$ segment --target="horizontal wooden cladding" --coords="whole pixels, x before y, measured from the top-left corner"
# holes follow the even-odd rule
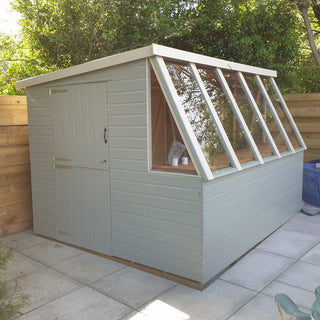
[[[23,202],[31,200],[30,199],[31,185],[30,181],[27,181],[23,183],[8,185],[0,187],[0,199],[1,207]]]
[[[318,133],[305,133],[304,136],[304,140],[306,144],[309,148],[316,148],[320,149],[320,132]],[[320,118],[319,120],[319,127],[320,125]]]
[[[13,146],[9,147],[1,147],[0,150],[0,167],[17,165],[22,164],[26,164],[30,162],[29,157],[29,146]]]
[[[126,243],[114,242],[113,245],[113,257],[117,257],[131,261],[136,261],[136,263],[140,263],[142,265],[173,274],[178,275],[187,279],[186,281],[190,281],[189,278],[200,283],[201,279],[199,275],[201,272],[201,266],[198,264],[194,264],[184,260],[182,261],[174,256],[170,256],[169,258],[163,256],[163,254],[156,252],[139,248],[134,248]]]
[[[314,104],[314,106],[310,105],[306,106],[299,106],[291,107],[290,110],[293,117],[320,117],[320,104]]]
[[[302,152],[290,156],[241,172],[204,184],[204,244],[204,281],[207,281],[221,271],[281,225],[300,210],[301,206],[302,174]]]
[[[308,149],[304,152],[304,161],[306,162],[320,157],[320,93],[316,93],[314,94],[305,94],[285,95],[284,98],[297,125],[298,129],[299,129]]]
[[[302,103],[312,101],[320,101],[320,93],[313,93],[311,94],[291,94],[285,95],[283,96],[286,102],[289,103],[293,102]]]
[[[116,212],[121,212],[125,214],[131,214],[135,216],[144,217],[155,219],[158,221],[164,221],[178,223],[195,227],[196,228],[201,229],[201,219],[199,219],[199,215],[196,215],[192,213],[188,213],[170,209],[158,208],[144,204],[137,204],[129,203],[119,200],[112,200],[112,209]]]
[[[108,85],[108,91],[114,93],[123,91],[123,88],[130,88],[130,90],[135,90],[137,91],[146,90],[146,81],[145,77],[143,77],[139,79],[121,80],[114,80],[109,82]]]
[[[0,126],[23,125],[28,125],[27,107],[26,96],[0,96]]]
[[[313,132],[320,133],[320,117],[309,118],[301,117],[294,117],[296,123],[303,137],[304,135],[304,133],[308,133]]]
[[[1,167],[0,168],[0,187],[14,184],[18,184],[30,181],[30,165],[28,164],[23,164],[21,165]]]
[[[190,263],[196,265],[201,265],[201,261],[200,257],[201,251],[200,249],[196,250],[190,250],[190,247],[186,249],[186,248],[180,246],[177,251],[177,247],[171,245],[171,244],[168,238],[168,244],[161,241],[165,235],[160,233],[156,234],[156,233],[152,231],[148,233],[150,233],[150,238],[146,238],[139,236],[135,235],[140,232],[140,234],[148,230],[134,226],[133,225],[131,229],[129,225],[123,233],[118,233],[117,231],[113,231],[113,243],[120,243],[131,247],[133,243],[137,248],[162,255],[164,260],[170,260],[173,258],[180,260],[180,264],[183,263]],[[182,245],[183,242],[186,247],[190,240],[186,237],[180,239]],[[113,230],[119,227],[114,227],[117,223],[113,223]],[[198,247],[199,248],[201,247],[200,240]],[[170,238],[171,234],[167,236]],[[174,241],[178,241],[175,238]]]
[[[6,234],[32,227],[32,211],[31,188],[29,149],[27,106],[25,96],[1,96],[0,99],[0,230],[1,234]]]
[[[113,93],[109,93],[108,98],[109,104],[112,105],[125,104],[136,103],[144,103],[146,100],[146,91],[142,90],[140,91],[131,91],[133,92],[128,91]]]
[[[171,222],[159,221],[150,224],[150,218],[144,217],[135,217],[129,214],[124,214],[117,211],[113,220],[113,228],[114,232],[119,232],[125,234],[129,234],[135,237],[158,242],[159,244],[159,248],[165,255],[168,250],[161,245],[170,245],[172,248],[177,247],[192,251],[192,256],[198,255],[196,253],[200,254],[201,250],[201,235],[202,237],[201,228],[195,228],[177,223],[175,224]],[[153,228],[149,226],[153,226]]]
[[[3,126],[1,127],[0,128],[0,147],[14,146],[19,145],[28,145],[28,126]]]
[[[28,228],[32,227],[32,209],[31,199],[20,203],[12,204],[8,206],[0,206],[0,230],[1,234],[6,234],[22,230]]]
[[[310,160],[320,159],[320,148],[312,148],[314,149],[307,150],[305,151],[304,156],[304,161],[307,162],[312,161]]]
[[[32,228],[33,224],[32,219],[32,215],[31,218],[24,221],[10,224],[2,226],[0,223],[0,231],[2,235],[4,235]]]

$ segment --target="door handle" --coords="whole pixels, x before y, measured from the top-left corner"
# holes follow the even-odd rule
[[[107,130],[108,129],[104,128],[104,141],[106,145],[107,143]]]

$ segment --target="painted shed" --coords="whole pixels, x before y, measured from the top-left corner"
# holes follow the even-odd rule
[[[25,87],[27,93],[34,224],[35,233],[111,256],[120,258],[186,278],[203,285],[297,213],[301,207],[302,173],[303,151],[306,147],[275,82],[276,72],[152,44],[146,47],[115,55],[18,82],[18,87]]]

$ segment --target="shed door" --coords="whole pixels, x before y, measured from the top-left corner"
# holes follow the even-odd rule
[[[57,222],[57,239],[75,244],[96,251],[111,254],[111,229],[108,160],[107,130],[106,83],[93,83],[51,88],[51,96],[53,104],[53,109],[55,140],[55,153],[53,160],[56,176]]]

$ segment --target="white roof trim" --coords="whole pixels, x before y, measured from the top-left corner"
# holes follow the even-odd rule
[[[277,72],[273,70],[256,67],[238,63],[228,61],[212,57],[181,50],[163,46],[159,45],[153,45],[154,47],[153,54],[161,56],[165,58],[169,58],[193,63],[197,64],[204,65],[237,71],[248,73],[256,74],[264,76],[277,77]]]
[[[205,65],[243,72],[251,73],[266,76],[276,77],[277,75],[276,71],[246,65],[232,62],[203,55],[197,54],[160,45],[152,44],[152,45],[99,59],[78,65],[34,77],[18,81],[16,84],[18,89],[37,85],[85,73],[125,63],[153,56],[161,56],[167,58],[189,62],[197,64]]]

